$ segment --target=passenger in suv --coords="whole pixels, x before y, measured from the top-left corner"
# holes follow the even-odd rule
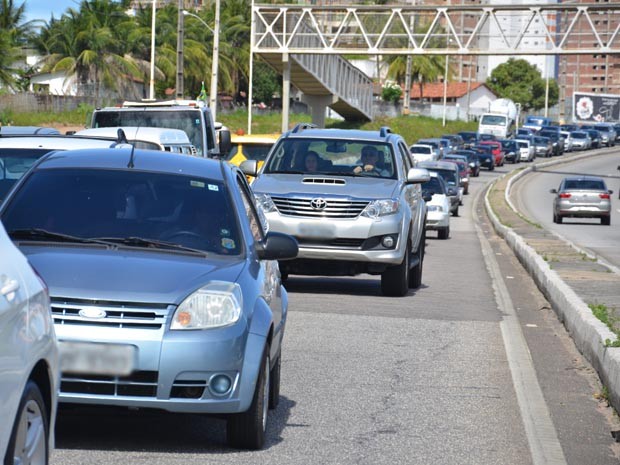
[[[421,285],[425,238],[426,205],[419,185],[430,177],[427,171],[414,168],[408,149],[403,139],[386,128],[376,131],[318,129],[304,125],[299,125],[279,139],[267,158],[261,172],[257,174],[257,162],[249,160],[240,165],[246,175],[258,175],[252,187],[267,216],[270,230],[295,235],[299,244],[298,259],[279,263],[282,274],[327,275],[354,275],[362,273],[381,274],[381,290],[385,295],[405,296],[410,288],[417,288]],[[360,169],[363,152],[370,151],[369,146],[376,152],[376,169]],[[304,157],[310,151],[316,152],[320,158],[317,172],[304,169]]]

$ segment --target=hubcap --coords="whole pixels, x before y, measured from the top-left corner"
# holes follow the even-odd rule
[[[29,400],[25,405],[20,415],[17,430],[14,454],[14,464],[17,465],[31,464],[36,465],[44,465],[46,462],[46,444],[45,427],[42,413],[39,404],[33,400]]]

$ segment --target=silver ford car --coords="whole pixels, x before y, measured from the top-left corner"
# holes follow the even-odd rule
[[[292,237],[267,231],[242,172],[225,162],[193,157],[172,157],[166,152],[125,149],[91,149],[51,153],[41,158],[22,179],[0,208],[0,215],[11,238],[49,285],[53,318],[59,342],[62,374],[59,399],[61,403],[109,405],[137,408],[154,408],[175,412],[226,415],[228,440],[232,446],[252,449],[263,447],[268,407],[275,408],[278,402],[281,346],[287,315],[288,301],[285,289],[281,286],[277,260],[295,257],[297,245]]]
[[[353,275],[363,273],[381,275],[381,290],[385,295],[401,296],[421,284],[424,253],[426,206],[419,184],[429,179],[428,171],[414,168],[407,145],[401,137],[384,128],[379,131],[320,129],[300,125],[282,135],[269,154],[253,188],[266,214],[271,230],[293,235],[299,242],[298,259],[280,263],[282,274],[329,275]],[[242,163],[244,173],[257,175],[257,165],[253,160]]]

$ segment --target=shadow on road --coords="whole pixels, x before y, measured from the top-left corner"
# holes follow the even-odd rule
[[[56,450],[69,449],[81,450],[183,453],[237,453],[236,449],[229,448],[226,443],[226,424],[224,420],[213,417],[199,415],[170,413],[156,410],[144,410],[134,411],[112,407],[61,406],[58,412],[56,428]],[[266,450],[282,441],[281,435],[288,422],[292,410],[297,403],[281,395],[278,408],[270,412],[267,428]]]

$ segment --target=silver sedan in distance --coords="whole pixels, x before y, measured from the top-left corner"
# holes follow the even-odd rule
[[[601,224],[606,225],[610,225],[611,215],[611,195],[613,191],[607,189],[605,182],[602,178],[591,176],[575,176],[564,178],[561,182],[559,188],[549,190],[555,195],[553,203],[553,222],[560,224],[565,217],[582,218],[600,218]]]

